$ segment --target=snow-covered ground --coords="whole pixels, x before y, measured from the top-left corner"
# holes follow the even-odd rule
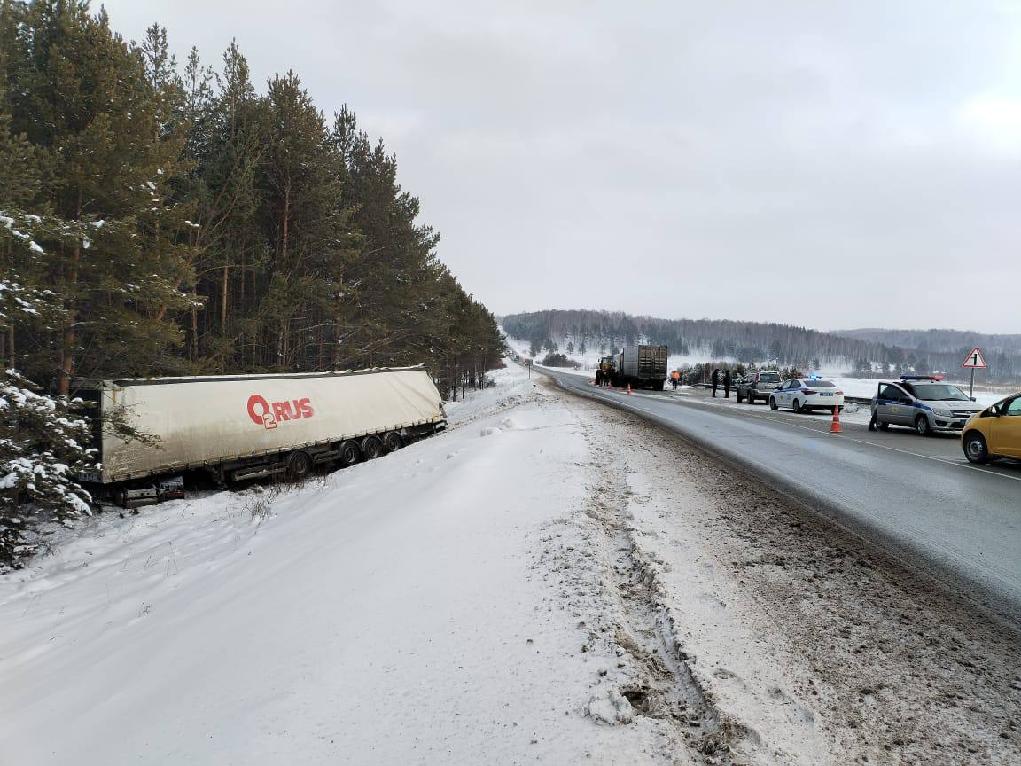
[[[597,725],[589,714],[630,721],[629,703],[616,692],[629,672],[609,651],[585,651],[588,633],[534,572],[534,552],[566,509],[581,506],[585,487],[576,467],[586,456],[576,420],[514,368],[496,375],[500,385],[451,406],[451,432],[288,491],[225,492],[144,509],[136,516],[103,515],[27,570],[0,579],[0,762],[14,764],[201,763],[205,764],[364,763],[507,763],[540,758],[555,763],[616,759],[637,763],[677,747],[666,726],[646,717],[625,728]]]
[[[1012,716],[1021,700],[1010,632],[898,575],[842,533],[634,417],[568,396],[512,365],[494,375],[497,385],[449,405],[451,430],[386,457],[292,488],[211,494],[144,509],[137,515],[106,514],[60,540],[29,569],[0,579],[0,764],[177,764],[640,763],[691,764],[1016,763],[1021,747]]]

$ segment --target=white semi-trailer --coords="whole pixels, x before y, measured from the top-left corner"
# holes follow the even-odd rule
[[[387,453],[416,438],[431,434],[447,426],[440,394],[424,367],[358,371],[175,378],[105,380],[79,386],[79,393],[98,405],[96,437],[102,467],[88,478],[102,484],[140,485],[146,479],[206,468],[218,481],[236,481],[278,475],[300,480],[319,464],[347,465]],[[127,437],[114,423],[127,425],[142,438]]]

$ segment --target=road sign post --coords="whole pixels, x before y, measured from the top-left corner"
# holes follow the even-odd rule
[[[974,391],[975,369],[984,369],[988,366],[979,347],[975,347],[968,355],[962,364],[962,368],[970,369],[970,383],[969,396],[974,397]]]

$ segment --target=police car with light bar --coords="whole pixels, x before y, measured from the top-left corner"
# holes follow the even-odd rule
[[[923,436],[938,432],[960,432],[970,417],[984,409],[958,387],[933,376],[910,376],[906,375],[895,381],[880,381],[877,385],[877,391],[871,401],[871,418],[868,429],[886,431],[891,425],[911,428]]]
[[[809,411],[813,409],[821,409],[832,410],[835,406],[843,410],[844,402],[844,393],[836,388],[834,382],[815,377],[788,380],[775,389],[769,396],[768,402],[771,409],[788,408],[797,413]]]

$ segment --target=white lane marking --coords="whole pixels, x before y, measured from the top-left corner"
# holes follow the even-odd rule
[[[960,467],[999,477],[1016,481],[1021,481],[1021,477],[1015,476],[977,467],[977,466],[971,464],[953,463],[949,463],[952,465],[956,465]]]

